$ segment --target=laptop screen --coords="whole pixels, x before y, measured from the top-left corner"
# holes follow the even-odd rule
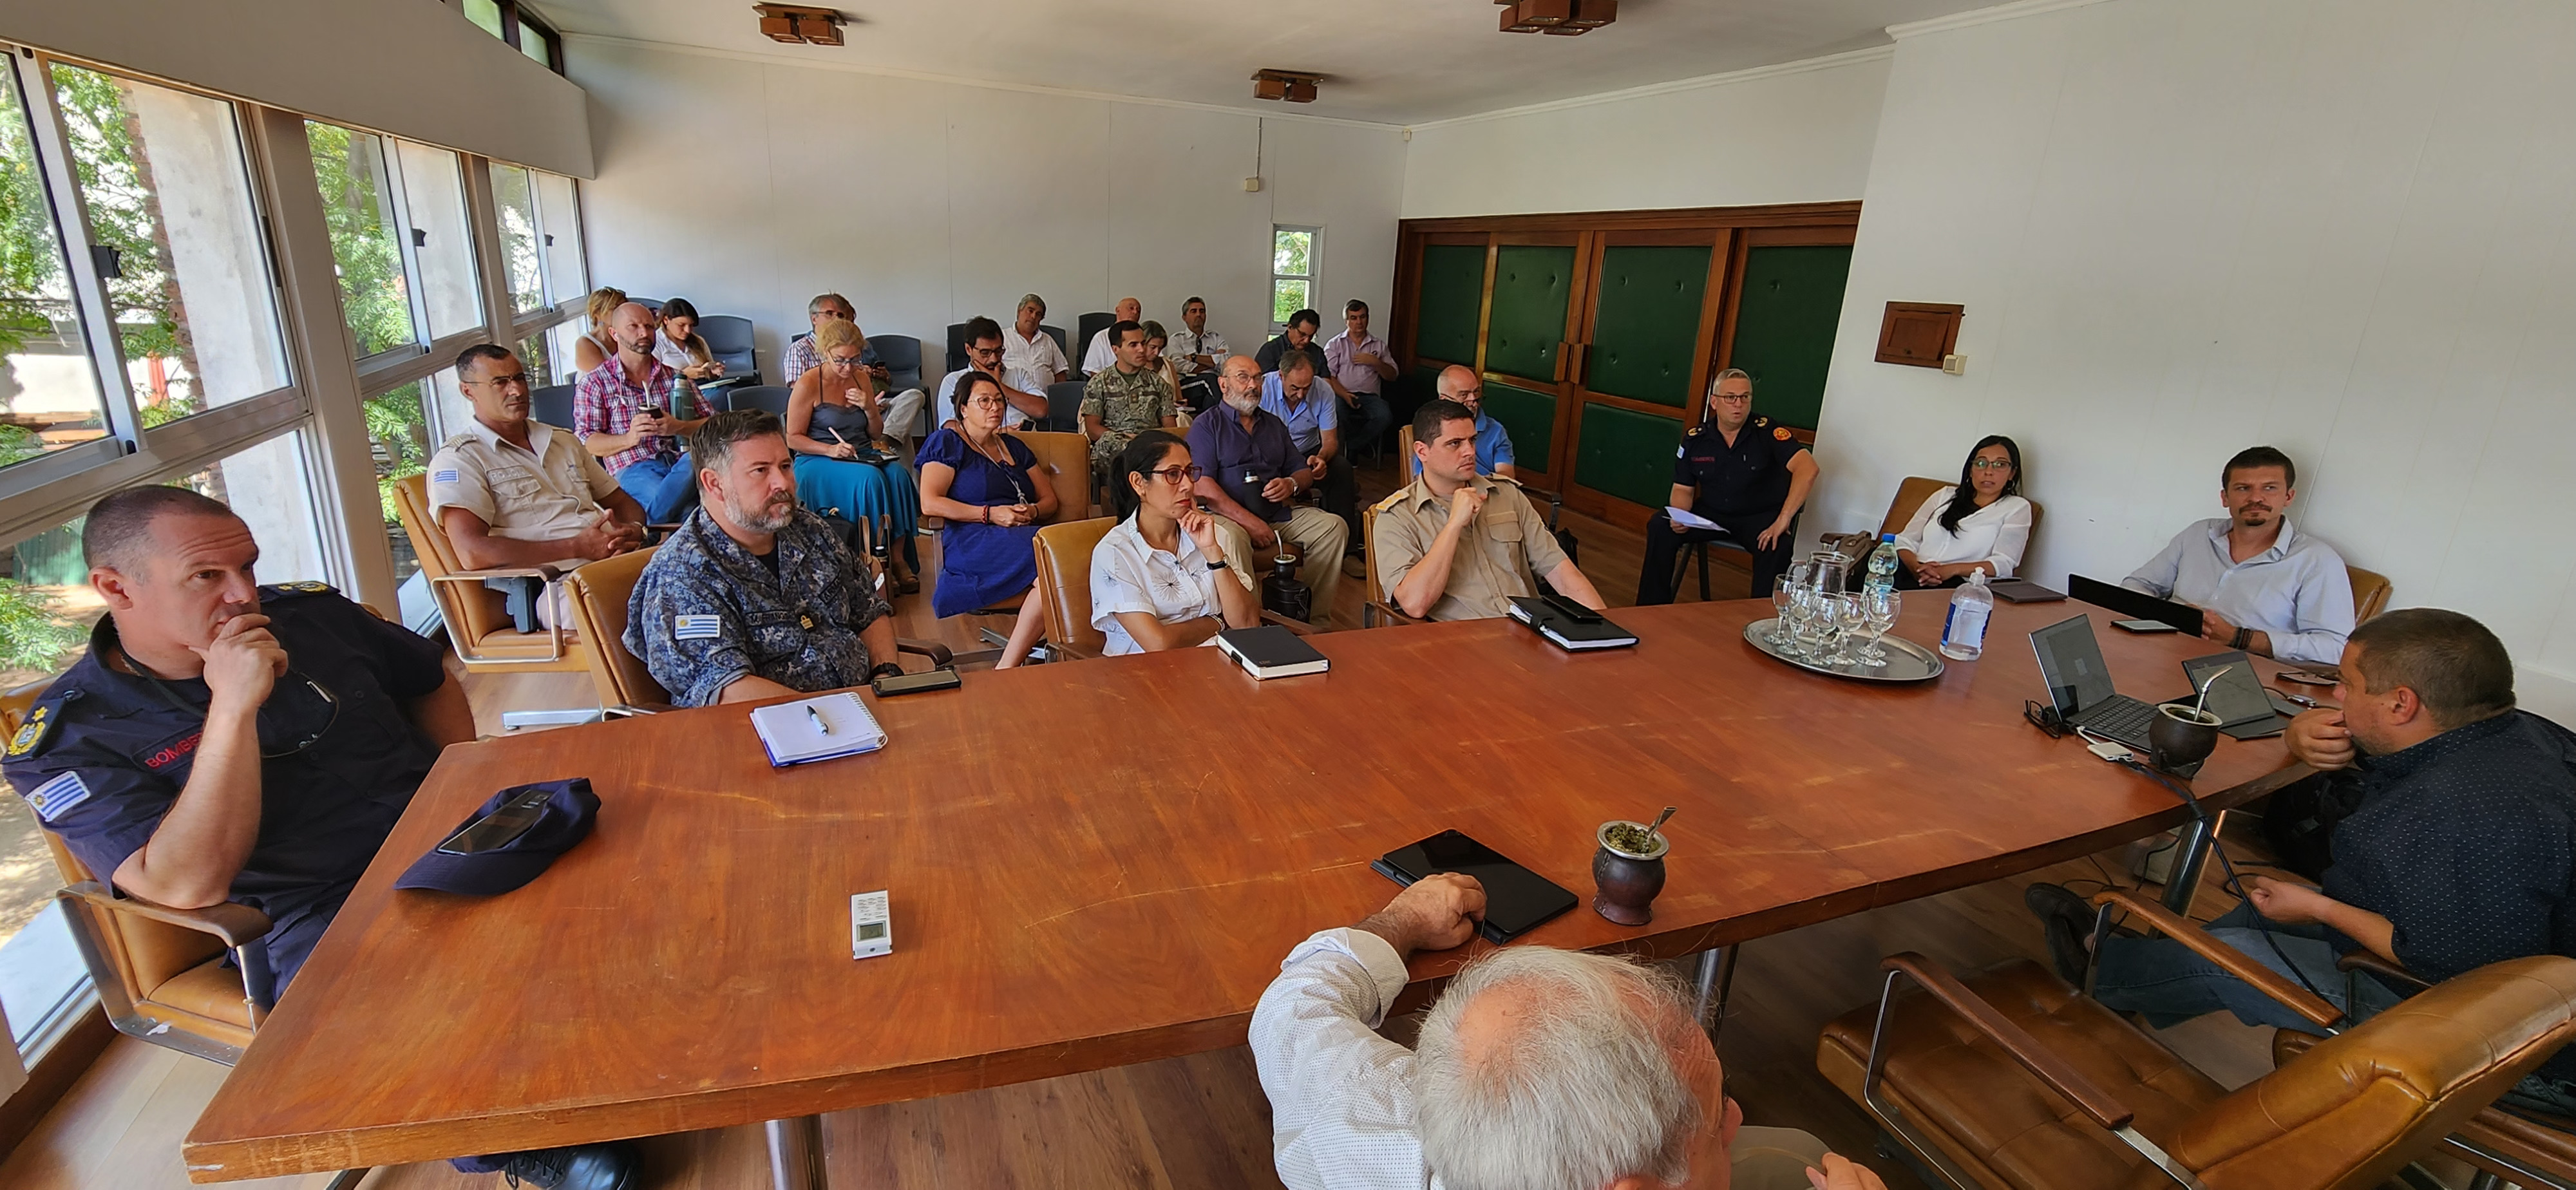
[[[2250,659],[2241,650],[2188,659],[2182,663],[2186,677],[2195,691],[2207,684],[2206,709],[2218,715],[2223,725],[2231,727],[2273,717],[2274,710]]]
[[[2080,614],[2031,633],[2039,665],[2052,702],[2061,717],[2071,717],[2113,697],[2116,691],[2087,616]]]

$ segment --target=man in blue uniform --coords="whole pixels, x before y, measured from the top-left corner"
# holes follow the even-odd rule
[[[9,747],[0,770],[81,862],[125,895],[188,909],[235,901],[266,913],[274,925],[263,941],[280,992],[289,984],[405,809],[444,745],[474,738],[471,710],[439,647],[315,582],[258,587],[252,573],[260,551],[247,525],[222,504],[187,489],[153,485],[113,493],[90,508],[82,537],[91,583],[107,607],[85,655],[51,685]],[[608,1190],[629,1183],[634,1158],[624,1145],[461,1159],[472,1171],[508,1171],[537,1186]]]
[[[681,706],[697,706],[854,686],[880,676],[900,673],[891,609],[877,591],[870,571],[816,514],[798,507],[790,452],[779,419],[764,411],[744,410],[715,415],[698,430],[690,447],[699,467],[700,505],[646,564],[631,597],[624,643]]]
[[[1768,598],[1774,581],[1786,570],[1792,551],[1791,526],[1820,471],[1811,454],[1788,428],[1751,414],[1753,384],[1746,372],[1730,368],[1719,372],[1712,385],[1707,420],[1681,443],[1669,502],[1720,526],[1723,532],[1676,525],[1667,511],[1656,511],[1645,529],[1645,556],[1636,604],[1670,604],[1675,561],[1682,543],[1727,540],[1752,554],[1752,598]]]

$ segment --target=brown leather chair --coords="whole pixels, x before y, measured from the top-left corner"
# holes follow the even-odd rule
[[[1829,1023],[1819,1041],[1818,1068],[1936,1178],[1958,1186],[2123,1190],[2174,1184],[2211,1190],[2355,1190],[2378,1186],[2421,1157],[2576,1035],[2576,960],[2547,956],[2501,962],[2464,975],[2346,1031],[2244,1088],[2229,1093],[2111,1011],[2027,960],[2010,962],[1963,982],[1921,955],[1891,956],[1882,1001]],[[2129,912],[2325,1028],[2341,1019],[2334,1007],[2150,901],[2124,891],[2094,898]],[[1899,992],[1900,979],[1914,983],[1921,994]]]
[[[2347,565],[2348,575],[2355,611],[2355,625],[2366,622],[2385,610],[2393,590],[2392,584],[2386,576],[2364,569]]]
[[[1902,533],[1925,503],[1942,488],[1952,486],[1954,481],[1913,475],[1902,481],[1877,532],[1824,534],[1819,543],[1825,548],[1835,550],[1863,563],[1884,535]],[[2036,500],[2025,495],[2032,508],[2031,540],[2035,541],[2045,508]],[[1706,582],[1703,574],[1702,597],[1706,598]],[[1770,592],[1756,592],[1754,597],[1767,597]]]
[[[562,571],[550,566],[471,570],[464,566],[430,511],[424,474],[396,480],[394,491],[397,515],[412,543],[424,576],[441,612],[456,656],[470,672],[587,672],[594,666],[591,651],[560,602],[555,603],[549,629],[520,633],[507,613],[503,595],[483,585],[486,579],[539,578],[547,584],[547,598],[560,600]],[[586,722],[601,717],[598,709],[578,707],[504,712],[504,727]]]
[[[1362,627],[1369,628],[1384,625],[1408,625],[1430,622],[1426,619],[1409,616],[1393,603],[1381,580],[1378,568],[1379,551],[1374,546],[1374,528],[1380,512],[1402,497],[1405,488],[1400,488],[1383,500],[1365,507],[1362,513],[1364,538],[1370,543],[1364,550],[1366,591],[1362,614]]]

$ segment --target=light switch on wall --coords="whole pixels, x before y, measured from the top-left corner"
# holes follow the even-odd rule
[[[1967,358],[1964,354],[1953,353],[1942,356],[1941,370],[1947,374],[1954,375],[1964,375],[1967,363]]]
[[[1256,175],[1243,178],[1243,188],[1245,192],[1259,192],[1262,188],[1262,178]]]

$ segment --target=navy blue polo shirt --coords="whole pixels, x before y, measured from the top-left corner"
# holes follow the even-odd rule
[[[1261,489],[1271,479],[1290,476],[1305,468],[1305,455],[1298,451],[1287,425],[1267,410],[1255,410],[1255,425],[1247,431],[1240,416],[1229,406],[1221,406],[1194,419],[1187,437],[1193,464],[1215,481],[1245,510],[1272,523],[1285,523],[1292,510],[1287,504],[1273,504],[1262,496]]]
[[[252,851],[231,885],[229,900],[261,910],[275,923],[266,945],[281,989],[297,970],[404,810],[439,752],[405,714],[405,703],[433,692],[446,681],[440,647],[398,625],[387,623],[321,583],[262,587],[262,609],[291,663],[261,710],[262,754],[309,748],[262,761],[262,825]],[[93,629],[91,650],[49,686],[0,764],[0,772],[102,883],[150,839],[190,777],[210,694],[201,678],[160,682],[107,667],[100,659],[117,638],[112,617]]]
[[[1759,514],[1775,516],[1785,502],[1790,486],[1789,461],[1806,448],[1787,427],[1776,425],[1766,416],[1755,416],[1740,429],[1731,445],[1710,420],[1685,438],[1678,451],[1673,484],[1696,488],[1692,511],[1711,519]]]

